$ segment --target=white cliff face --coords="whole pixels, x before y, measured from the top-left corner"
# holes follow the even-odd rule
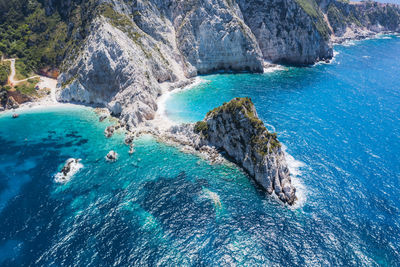
[[[105,106],[131,128],[135,127],[147,120],[153,119],[157,110],[156,100],[162,92],[161,84],[168,83],[178,85],[199,74],[208,73],[219,70],[262,72],[265,60],[304,64],[312,63],[331,56],[332,51],[328,43],[315,28],[315,23],[299,6],[294,0],[249,1],[203,0],[137,0],[129,2],[117,0],[99,0],[89,33],[77,58],[68,60],[64,63],[66,69],[59,78],[60,89],[57,93],[58,101],[72,101],[94,105]]]
[[[156,51],[156,48],[148,49],[146,47],[158,47],[145,38],[140,43],[133,41],[129,34],[111,25],[106,18],[98,18],[93,24],[93,28],[78,59],[74,63],[67,72],[62,74],[59,79],[59,84],[64,85],[57,93],[57,100],[62,101],[75,101],[90,104],[97,104],[106,106],[114,115],[119,116],[130,126],[134,126],[143,121],[152,119],[157,108],[156,100],[161,91],[159,83],[167,80],[174,81],[180,70],[174,70],[162,59],[161,52]],[[148,56],[151,52],[152,57]]]
[[[282,0],[258,1],[238,0],[246,23],[255,35],[265,60],[272,62],[279,62],[295,64],[312,64],[319,60],[331,59],[333,52],[332,47],[328,41],[329,35],[329,31],[325,37],[316,27],[317,23],[322,23],[317,18],[313,18],[307,14],[295,0]],[[329,29],[321,27],[324,31]]]
[[[144,121],[153,119],[157,109],[156,100],[161,93],[160,84],[166,82],[174,83],[183,81],[198,74],[222,69],[235,70],[262,71],[263,66],[261,53],[251,31],[236,14],[237,9],[228,8],[225,1],[215,2],[209,0],[190,3],[183,1],[164,2],[160,4],[155,1],[138,1],[129,9],[126,5],[115,1],[113,6],[99,5],[99,15],[94,21],[81,53],[78,57],[59,78],[59,83],[62,87],[57,94],[58,101],[73,101],[108,107],[113,114],[120,117],[130,127],[134,127]]]

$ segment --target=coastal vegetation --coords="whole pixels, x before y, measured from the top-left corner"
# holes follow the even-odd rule
[[[6,61],[2,62],[0,62],[0,87],[6,85],[8,81],[8,78],[10,74],[10,62]]]
[[[15,89],[16,90],[25,95],[31,96],[35,96],[37,95],[37,91],[35,88],[40,79],[38,78],[33,78],[31,79],[27,79],[29,80],[20,83],[14,87]]]
[[[195,132],[204,134],[202,135],[207,138],[209,134],[208,131],[209,131],[207,121],[219,119],[224,121],[224,114],[231,114],[229,115],[236,128],[241,128],[242,116],[250,123],[252,135],[251,140],[251,144],[256,148],[258,153],[262,155],[265,155],[272,152],[281,147],[281,145],[277,138],[276,133],[270,133],[266,128],[263,123],[258,117],[253,103],[250,98],[246,97],[241,98],[237,97],[229,102],[208,112],[205,121],[201,121],[196,123],[194,128]]]
[[[68,52],[71,52],[78,47],[80,42],[86,34],[88,17],[90,17],[90,12],[83,12],[90,8],[94,1],[71,1],[71,6],[65,7],[62,1],[45,6],[44,1],[34,0],[30,1],[18,0],[0,1],[0,52],[9,57],[16,57],[20,59],[17,68],[20,74],[19,78],[26,77],[31,71],[37,71],[41,68],[46,67],[59,67]]]
[[[297,4],[299,4],[304,11],[313,19],[313,22],[316,28],[320,34],[325,40],[329,40],[331,32],[328,26],[324,20],[323,14],[320,9],[316,1],[314,0],[296,0]]]

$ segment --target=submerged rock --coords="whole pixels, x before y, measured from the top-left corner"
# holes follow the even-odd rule
[[[124,141],[126,145],[130,145],[132,144],[134,140],[134,136],[132,135],[126,135],[125,139]]]
[[[69,159],[68,159],[60,172],[55,175],[55,182],[60,183],[65,183],[69,181],[72,177],[74,175],[84,166],[80,163],[81,159],[71,158]]]
[[[106,156],[107,157],[105,157],[107,161],[112,162],[113,162],[117,161],[118,157],[118,155],[115,151],[111,150]]]
[[[204,120],[195,124],[194,131],[199,134],[203,144],[225,151],[231,160],[242,167],[271,195],[274,191],[280,200],[290,205],[294,204],[296,197],[296,190],[291,183],[291,179],[284,153],[275,133],[269,133],[262,121],[259,119],[253,103],[249,98],[236,98],[231,101],[209,112]]]
[[[9,96],[7,101],[6,108],[7,109],[14,109],[19,108],[19,105],[11,95],[10,98]]]
[[[101,114],[99,118],[99,122],[103,122],[107,117],[107,115],[103,114]]]
[[[114,134],[115,128],[114,126],[109,126],[105,129],[104,133],[107,138],[113,137],[111,136]]]
[[[135,151],[133,143],[132,145],[131,143],[129,153],[131,156],[134,152]]]

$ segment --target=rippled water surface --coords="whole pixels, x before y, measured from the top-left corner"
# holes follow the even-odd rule
[[[263,75],[227,74],[202,77],[208,82],[191,90],[174,94],[167,102],[168,116],[174,120],[193,121],[201,119],[207,111],[237,96],[250,96],[256,105],[259,115],[287,147],[287,152],[297,160],[289,159],[301,185],[299,205],[293,209],[287,208],[255,186],[247,176],[233,166],[212,166],[195,156],[181,153],[178,149],[158,143],[149,136],[136,141],[136,153],[130,157],[121,132],[108,140],[102,134],[108,122],[99,123],[96,115],[88,109],[63,109],[28,112],[13,121],[8,114],[0,115],[0,266],[36,265],[55,266],[170,265],[372,265],[393,266],[400,265],[400,79],[400,38],[389,39],[367,40],[348,47],[335,47],[338,54],[334,62],[309,68],[291,68]],[[67,185],[53,183],[53,176],[70,156],[81,158],[84,166]],[[104,157],[111,148],[121,155],[116,163],[106,163]]]

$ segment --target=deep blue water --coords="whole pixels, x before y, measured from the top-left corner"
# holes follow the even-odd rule
[[[102,134],[108,122],[99,123],[96,114],[85,108],[47,110],[26,112],[13,121],[8,114],[0,115],[0,266],[40,265],[48,266],[179,265],[309,265],[400,266],[400,38],[389,39],[367,40],[348,47],[338,46],[334,49],[339,53],[332,64],[305,68],[291,68],[261,75],[239,74],[224,74],[203,77],[208,83],[174,95],[166,104],[169,118],[182,121],[195,121],[203,118],[207,111],[236,96],[250,96],[255,103],[258,113],[270,129],[274,129],[292,157],[291,164],[302,162],[296,181],[301,181],[300,202],[296,208],[289,208],[263,193],[244,173],[232,166],[211,165],[195,156],[182,153],[176,148],[158,143],[149,136],[136,141],[136,152],[130,157],[121,132],[108,140]],[[53,176],[70,156],[81,158],[84,166],[67,185],[53,183]],[[116,163],[106,163],[104,157],[111,148],[121,155]]]

